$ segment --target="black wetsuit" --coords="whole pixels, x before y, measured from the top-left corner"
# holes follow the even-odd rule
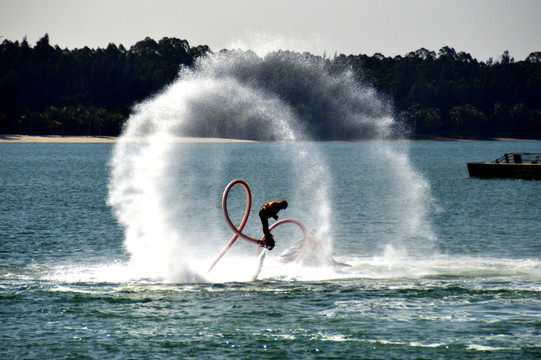
[[[265,241],[271,250],[275,244],[273,237],[270,232],[268,223],[268,219],[271,217],[277,220],[278,218],[278,212],[283,208],[279,202],[272,202],[263,206],[259,213],[259,216],[261,220],[264,234],[265,236]]]

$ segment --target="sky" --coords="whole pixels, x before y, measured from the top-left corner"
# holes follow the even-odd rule
[[[129,47],[148,36],[157,41],[164,37],[172,37],[187,40],[191,46],[208,45],[214,52],[224,49],[251,49],[262,55],[271,50],[282,49],[331,56],[338,54],[352,55],[381,53],[386,56],[406,55],[410,51],[425,48],[436,52],[444,46],[453,47],[457,52],[464,51],[480,61],[499,58],[506,49],[516,61],[523,60],[532,52],[541,50],[541,0],[226,0],[0,0],[0,40],[22,41],[25,36],[31,47],[48,32],[51,44],[70,49],[87,47],[104,49],[110,43]]]

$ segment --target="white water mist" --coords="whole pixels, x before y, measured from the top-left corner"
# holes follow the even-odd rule
[[[254,53],[234,51],[199,58],[193,69],[182,69],[177,80],[160,93],[136,106],[115,148],[111,162],[112,171],[109,189],[109,201],[119,221],[125,228],[125,245],[131,256],[131,264],[139,276],[166,281],[202,281],[202,273],[197,264],[203,260],[197,250],[207,242],[215,243],[216,254],[231,234],[224,234],[216,224],[221,216],[216,200],[227,183],[214,184],[221,174],[228,171],[224,166],[236,166],[219,152],[211,159],[198,159],[194,148],[178,142],[179,137],[192,136],[281,141],[285,159],[290,159],[284,174],[266,174],[264,167],[256,181],[263,185],[268,177],[288,186],[289,200],[309,230],[315,229],[320,240],[324,242],[322,257],[330,257],[333,249],[331,215],[333,205],[329,199],[332,178],[324,157],[319,152],[316,143],[308,141],[313,138],[351,136],[386,137],[393,124],[387,104],[380,101],[373,88],[360,86],[350,71],[335,69],[329,72],[327,60],[286,52],[269,53],[262,59]],[[252,191],[266,201],[273,200],[262,186]],[[203,227],[194,226],[196,214],[202,214],[209,219]],[[207,177],[194,180],[195,167],[202,168]],[[253,174],[253,169],[247,169],[245,174]],[[242,168],[234,172],[243,176]],[[215,193],[205,193],[211,187]]]
[[[389,230],[390,238],[386,239],[387,246],[384,252],[384,256],[390,259],[395,258],[421,257],[432,256],[435,251],[435,244],[436,236],[429,218],[430,214],[437,209],[432,197],[429,182],[415,169],[410,160],[408,143],[402,142],[383,142],[380,146],[382,158],[387,167],[390,176],[389,183],[389,191],[393,192],[392,202],[388,204],[389,208],[388,213],[393,220],[393,228]]]

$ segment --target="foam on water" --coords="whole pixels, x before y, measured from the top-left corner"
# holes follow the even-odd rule
[[[343,281],[363,279],[382,280],[380,286],[384,288],[393,287],[428,289],[455,285],[460,287],[485,291],[541,291],[538,285],[541,274],[541,262],[537,259],[500,259],[485,257],[437,255],[430,258],[421,258],[403,257],[388,251],[384,254],[371,257],[351,256],[334,259],[349,266],[327,264],[314,266],[292,263],[283,263],[279,257],[267,257],[260,269],[260,258],[252,255],[241,256],[237,255],[224,257],[210,274],[205,273],[212,258],[203,257],[190,260],[191,278],[183,273],[183,282],[211,282],[215,283],[232,282],[250,282],[257,280],[304,281]],[[16,272],[8,272],[1,275],[4,281],[25,283],[29,281],[40,280],[59,282],[63,284],[90,283],[125,283],[142,284],[157,282],[180,282],[179,278],[150,277],[145,269],[137,268],[136,263],[117,263],[84,266],[76,265],[43,266],[39,268],[29,266]]]

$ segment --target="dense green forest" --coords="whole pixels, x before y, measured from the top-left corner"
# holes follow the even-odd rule
[[[134,104],[159,91],[178,76],[180,67],[191,67],[197,58],[212,53],[208,46],[190,47],[188,41],[165,37],[157,42],[149,37],[127,49],[110,43],[106,49],[63,49],[51,46],[47,33],[32,48],[25,39],[21,42],[5,40],[0,44],[0,134],[65,135],[118,135]],[[523,61],[516,61],[505,51],[499,59],[479,62],[468,54],[445,46],[437,52],[421,49],[402,56],[386,57],[380,54],[368,55],[341,55],[330,58],[301,54],[323,61],[329,72],[350,70],[360,82],[373,85],[385,99],[393,104],[396,119],[408,129],[411,137],[456,137],[489,138],[494,137],[541,138],[541,52],[533,52]]]
[[[463,52],[457,53],[453,48],[445,47],[436,52],[420,49],[401,57],[387,58],[379,54],[369,57],[364,55],[352,56],[340,56],[334,60],[352,68],[359,78],[366,78],[381,92],[388,95],[392,99],[399,119],[407,123],[413,137],[432,136],[488,138],[494,137],[541,138],[541,52],[533,52],[523,61],[514,62],[506,50],[497,61],[490,59],[486,63],[480,62]]]

